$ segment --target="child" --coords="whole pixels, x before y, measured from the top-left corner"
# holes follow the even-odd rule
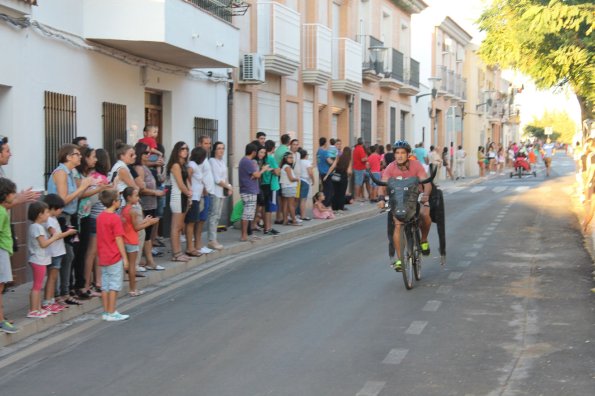
[[[281,173],[280,180],[282,197],[284,197],[282,210],[283,216],[283,224],[288,225],[288,218],[291,217],[291,223],[295,226],[301,226],[301,220],[297,221],[295,212],[297,189],[299,178],[295,177],[293,170],[294,166],[294,158],[291,152],[286,152],[283,157],[281,164]]]
[[[40,293],[42,288],[46,272],[46,267],[52,263],[52,255],[48,248],[57,240],[76,234],[76,229],[70,229],[64,232],[56,232],[50,238],[44,225],[48,222],[50,215],[49,206],[44,202],[38,201],[32,203],[28,209],[28,218],[32,223],[29,228],[28,237],[29,264],[31,265],[33,276],[33,284],[30,296],[30,310],[26,317],[31,318],[44,318],[51,314],[57,312],[42,310]]]
[[[11,206],[16,195],[16,186],[11,180],[4,178],[0,178],[0,330],[10,334],[18,332],[18,328],[4,318],[3,311],[3,304],[2,297],[5,285],[13,280],[12,275],[10,257],[13,253],[13,242],[9,216],[6,208]]]
[[[125,248],[128,260],[129,267],[124,269],[128,271],[130,289],[129,294],[132,298],[144,294],[144,291],[136,289],[136,267],[137,257],[139,250],[139,234],[137,232],[157,223],[160,219],[147,216],[142,220],[142,210],[139,205],[139,194],[137,189],[132,187],[127,187],[123,192],[123,197],[126,202],[126,205],[121,212],[124,234],[124,238]]]
[[[51,257],[51,263],[48,267],[48,275],[45,288],[45,294],[41,308],[51,313],[56,313],[62,311],[66,307],[56,302],[54,298],[56,282],[60,273],[61,264],[66,255],[65,243],[63,239],[59,239],[48,247],[48,252]],[[49,216],[46,227],[49,235],[53,236],[61,233],[61,228],[57,218],[61,214],[65,204],[63,199],[58,194],[48,194],[42,200],[47,204],[49,209]]]
[[[313,215],[315,219],[334,219],[335,216],[331,208],[326,207],[323,203],[325,196],[323,192],[317,192],[313,197]]]
[[[120,198],[118,192],[110,189],[101,192],[99,198],[102,203],[106,208],[98,217],[96,225],[97,237],[98,264],[101,268],[102,290],[102,299],[104,311],[102,318],[105,321],[120,321],[128,319],[129,315],[120,314],[116,309],[117,294],[121,290],[123,281],[123,267],[130,268],[124,245],[124,233],[122,222],[116,212],[120,206]]]

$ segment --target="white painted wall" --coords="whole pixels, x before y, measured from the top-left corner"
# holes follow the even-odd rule
[[[194,141],[193,120],[197,117],[217,119],[219,123],[219,136],[226,143],[227,133],[226,84],[191,80],[184,76],[169,74],[149,69],[146,87],[141,85],[139,67],[126,64],[110,57],[71,46],[61,41],[44,37],[32,28],[17,30],[0,21],[0,48],[2,48],[3,60],[0,64],[0,93],[1,133],[9,138],[13,156],[5,170],[8,176],[14,179],[20,187],[32,186],[43,187],[45,122],[44,117],[44,90],[77,96],[77,123],[78,135],[87,136],[92,147],[100,147],[103,140],[102,102],[106,101],[127,105],[127,126],[137,125],[140,131],[144,123],[144,93],[146,88],[164,91],[164,112],[162,135],[166,148],[170,149],[173,141],[184,140],[190,143]]]

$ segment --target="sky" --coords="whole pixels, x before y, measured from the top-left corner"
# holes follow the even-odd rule
[[[577,128],[580,128],[580,108],[575,97],[568,92],[555,93],[551,91],[537,90],[529,78],[520,73],[508,70],[503,73],[505,79],[511,82],[516,86],[524,85],[523,95],[517,95],[517,102],[521,107],[521,128],[536,118],[540,118],[546,109],[550,111],[566,111],[575,121]],[[473,37],[473,42],[478,44],[482,41],[483,34],[474,23],[479,17],[486,3],[490,2],[485,0],[424,0],[430,7],[423,11],[445,16],[449,16],[454,20]]]

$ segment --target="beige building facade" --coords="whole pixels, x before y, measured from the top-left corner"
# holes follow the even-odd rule
[[[245,145],[254,139],[258,130],[267,133],[267,137],[278,142],[280,134],[289,133],[299,139],[302,146],[315,157],[319,137],[340,138],[345,144],[353,145],[357,137],[363,137],[368,144],[387,143],[412,133],[412,100],[419,91],[419,62],[411,58],[411,15],[422,11],[427,6],[423,1],[401,0],[280,0],[276,1],[251,1],[246,16],[234,18],[234,25],[240,29],[240,55],[241,63],[234,76],[233,109],[234,161],[236,165],[243,154]]]

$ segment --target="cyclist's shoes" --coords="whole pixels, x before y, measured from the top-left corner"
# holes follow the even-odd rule
[[[397,259],[392,266],[395,271],[398,272],[402,272],[402,263],[400,259]]]
[[[427,242],[421,242],[420,247],[421,245],[422,254],[425,256],[429,256],[430,254],[430,249],[429,242],[425,241]]]

